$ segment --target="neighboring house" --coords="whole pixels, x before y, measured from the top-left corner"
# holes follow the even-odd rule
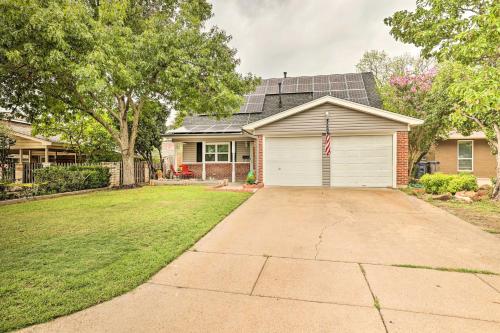
[[[10,147],[9,157],[16,163],[70,162],[74,162],[76,159],[76,153],[67,148],[67,144],[63,143],[58,137],[52,137],[48,138],[38,135],[32,135],[32,127],[29,123],[18,119],[13,120],[1,120],[0,122],[4,125],[9,128],[15,141],[14,145]]]
[[[456,132],[450,132],[449,137],[445,140],[438,142],[431,152],[427,155],[427,160],[433,160],[439,162],[437,171],[445,173],[458,173],[465,172],[474,174],[477,178],[490,178],[496,176],[496,159],[492,152],[490,147],[483,132],[475,132],[468,136],[464,136]]]
[[[243,181],[249,170],[255,170],[257,181],[266,185],[299,186],[395,187],[408,185],[408,133],[412,127],[422,124],[421,120],[382,110],[372,73],[353,73],[297,77],[276,78],[263,80],[253,93],[248,96],[240,111],[230,118],[218,120],[205,116],[190,116],[185,118],[182,126],[167,133],[166,138],[174,142],[182,154],[182,163],[188,165],[198,178],[205,179],[213,178],[218,179],[226,178],[233,181]],[[331,156],[326,156],[325,149],[326,121],[328,117],[331,139]]]

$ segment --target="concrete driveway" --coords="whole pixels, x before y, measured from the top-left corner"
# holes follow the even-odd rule
[[[138,331],[185,332],[500,332],[500,276],[475,273],[450,272],[431,269],[399,267],[393,265],[412,265],[489,271],[500,273],[500,243],[499,239],[433,206],[394,190],[360,190],[308,188],[266,188],[259,191],[187,252],[158,273],[147,283],[127,294],[81,312],[41,325],[30,327],[28,331],[134,332]]]

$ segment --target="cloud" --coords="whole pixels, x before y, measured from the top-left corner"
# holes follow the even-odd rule
[[[372,49],[385,50],[391,55],[398,55],[408,52],[416,55],[419,51],[413,46],[397,42],[389,34],[389,28],[384,25],[383,19],[397,10],[406,9],[414,9],[416,0],[266,0],[212,0],[214,15],[210,22],[223,29],[232,36],[231,46],[238,50],[238,56],[241,60],[239,71],[243,73],[251,72],[265,78],[282,76],[282,71],[287,71],[290,76],[354,72],[356,64],[364,52]]]

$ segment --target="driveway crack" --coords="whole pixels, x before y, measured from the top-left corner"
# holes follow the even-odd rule
[[[323,237],[324,232],[329,228],[331,228],[340,222],[341,221],[337,221],[337,222],[327,225],[324,227],[323,228],[318,236],[318,241],[315,245],[315,249],[316,251],[314,259],[317,259],[317,257],[319,254],[320,247],[322,243]]]

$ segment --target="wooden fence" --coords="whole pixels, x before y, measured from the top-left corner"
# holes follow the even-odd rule
[[[138,184],[142,184],[146,182],[145,172],[145,168],[146,162],[138,160],[137,159],[134,163],[134,173],[135,183]],[[123,162],[120,162],[120,185],[123,185]]]

